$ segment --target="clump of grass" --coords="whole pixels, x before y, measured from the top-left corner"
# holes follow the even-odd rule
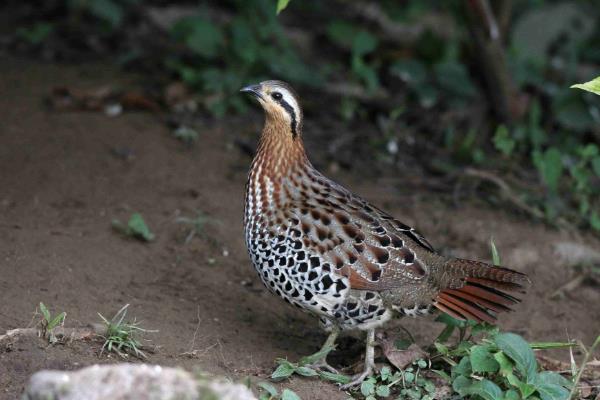
[[[190,229],[184,240],[184,243],[187,244],[196,236],[202,236],[204,233],[204,226],[213,219],[207,215],[203,212],[199,210],[196,210],[196,217],[178,217],[174,222],[190,226]]]
[[[63,325],[66,317],[66,312],[62,312],[56,315],[57,316],[52,316],[50,312],[44,303],[40,302],[39,306],[42,314],[41,329],[41,334],[48,339],[49,343],[53,344],[57,342],[58,340],[54,333],[54,329],[59,325]]]
[[[135,320],[129,321],[125,320],[129,304],[126,304],[109,320],[99,313],[98,314],[107,328],[105,334],[101,336],[104,340],[102,351],[113,352],[126,359],[128,355],[132,355],[141,359],[146,359],[147,355],[141,350],[142,345],[140,339],[142,334],[150,332],[158,332],[155,330],[148,330],[140,327],[140,323]]]

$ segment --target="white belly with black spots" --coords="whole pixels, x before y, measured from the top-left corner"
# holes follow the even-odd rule
[[[304,310],[320,315],[326,328],[334,324],[347,329],[366,329],[374,323],[380,324],[391,318],[391,313],[385,309],[379,295],[373,292],[350,290],[348,278],[335,273],[332,265],[308,250],[302,243],[299,232],[292,230],[276,235],[258,231],[246,233],[246,241],[253,264],[266,287],[286,301]]]

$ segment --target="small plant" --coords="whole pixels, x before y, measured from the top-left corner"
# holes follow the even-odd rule
[[[41,334],[48,339],[49,343],[52,344],[56,343],[58,340],[54,334],[54,330],[58,325],[63,325],[66,317],[66,312],[62,312],[53,317],[48,309],[42,301],[39,305],[42,314],[41,329]]]
[[[310,367],[310,365],[320,360],[333,350],[333,347],[329,347],[309,356],[304,357],[297,363],[293,363],[285,359],[277,359],[276,361],[279,365],[276,370],[272,373],[271,378],[276,381],[285,379],[295,374],[307,377],[311,377],[318,376],[323,379],[344,385],[352,380],[347,376],[326,371],[316,370]]]
[[[291,390],[286,388],[279,394],[278,390],[272,385],[266,382],[259,382],[258,387],[264,391],[259,396],[259,400],[301,400],[297,394]]]
[[[511,333],[498,332],[497,328],[489,325],[479,324],[472,327],[472,334],[483,333],[482,340],[475,341],[471,338],[459,342],[457,346],[450,348],[439,342],[435,343],[440,358],[450,365],[450,375],[442,370],[437,372],[450,383],[454,391],[464,397],[477,395],[486,400],[539,398],[544,399],[565,400],[569,398],[569,393],[573,383],[556,372],[540,371],[532,348],[547,348],[572,346],[572,343],[544,343],[531,345],[518,335]]]
[[[128,354],[132,355],[141,359],[147,358],[146,354],[141,349],[142,345],[138,338],[142,333],[157,332],[156,330],[148,330],[141,328],[136,320],[130,321],[124,321],[130,304],[126,304],[114,315],[110,321],[99,313],[98,314],[106,326],[106,333],[101,337],[105,340],[102,347],[102,351],[114,352],[121,357],[126,358]]]
[[[181,126],[174,131],[173,134],[174,137],[182,142],[186,145],[191,147],[195,143],[198,141],[199,136],[197,131],[189,127]]]
[[[195,235],[200,236],[204,233],[204,227],[207,222],[211,221],[211,218],[201,211],[197,210],[195,218],[183,217],[178,217],[175,222],[179,223],[191,226],[191,228],[184,241],[185,244],[189,243]]]
[[[411,399],[432,400],[436,389],[434,383],[430,380],[425,378],[421,373],[424,369],[428,368],[429,364],[426,360],[419,359],[403,370],[393,372],[391,368],[386,366],[381,369],[378,374],[367,379],[360,385],[360,393],[364,396],[365,400],[374,400],[378,398],[388,398],[394,389],[400,395],[397,399]]]
[[[155,236],[150,230],[143,218],[141,214],[137,213],[131,214],[131,216],[126,226],[120,221],[116,219],[112,221],[112,225],[114,229],[128,237],[133,237],[143,241],[149,242],[154,240]]]

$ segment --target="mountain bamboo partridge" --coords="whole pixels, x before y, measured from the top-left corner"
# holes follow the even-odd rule
[[[329,336],[323,348],[333,346],[340,330],[357,330],[367,331],[365,369],[347,387],[357,385],[372,373],[374,364],[374,331],[395,316],[418,316],[428,314],[436,309],[462,320],[494,322],[496,313],[510,310],[509,306],[520,301],[506,292],[521,291],[529,281],[526,275],[509,269],[489,265],[482,262],[444,257],[436,253],[431,245],[421,234],[317,171],[307,158],[302,139],[303,114],[296,94],[288,84],[280,81],[266,81],[241,89],[256,98],[265,111],[266,119],[255,157],[251,165],[246,188],[244,221],[246,243],[254,266],[267,288],[289,303],[319,316]],[[323,358],[315,367],[333,370]]]

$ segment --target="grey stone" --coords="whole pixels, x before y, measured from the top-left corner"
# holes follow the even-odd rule
[[[139,399],[150,400],[257,400],[251,391],[245,386],[229,382],[221,378],[195,378],[189,373],[183,370],[175,368],[167,368],[155,365],[122,363],[113,365],[95,365],[75,371],[54,371],[48,370],[40,371],[31,376],[21,400],[135,400]]]

